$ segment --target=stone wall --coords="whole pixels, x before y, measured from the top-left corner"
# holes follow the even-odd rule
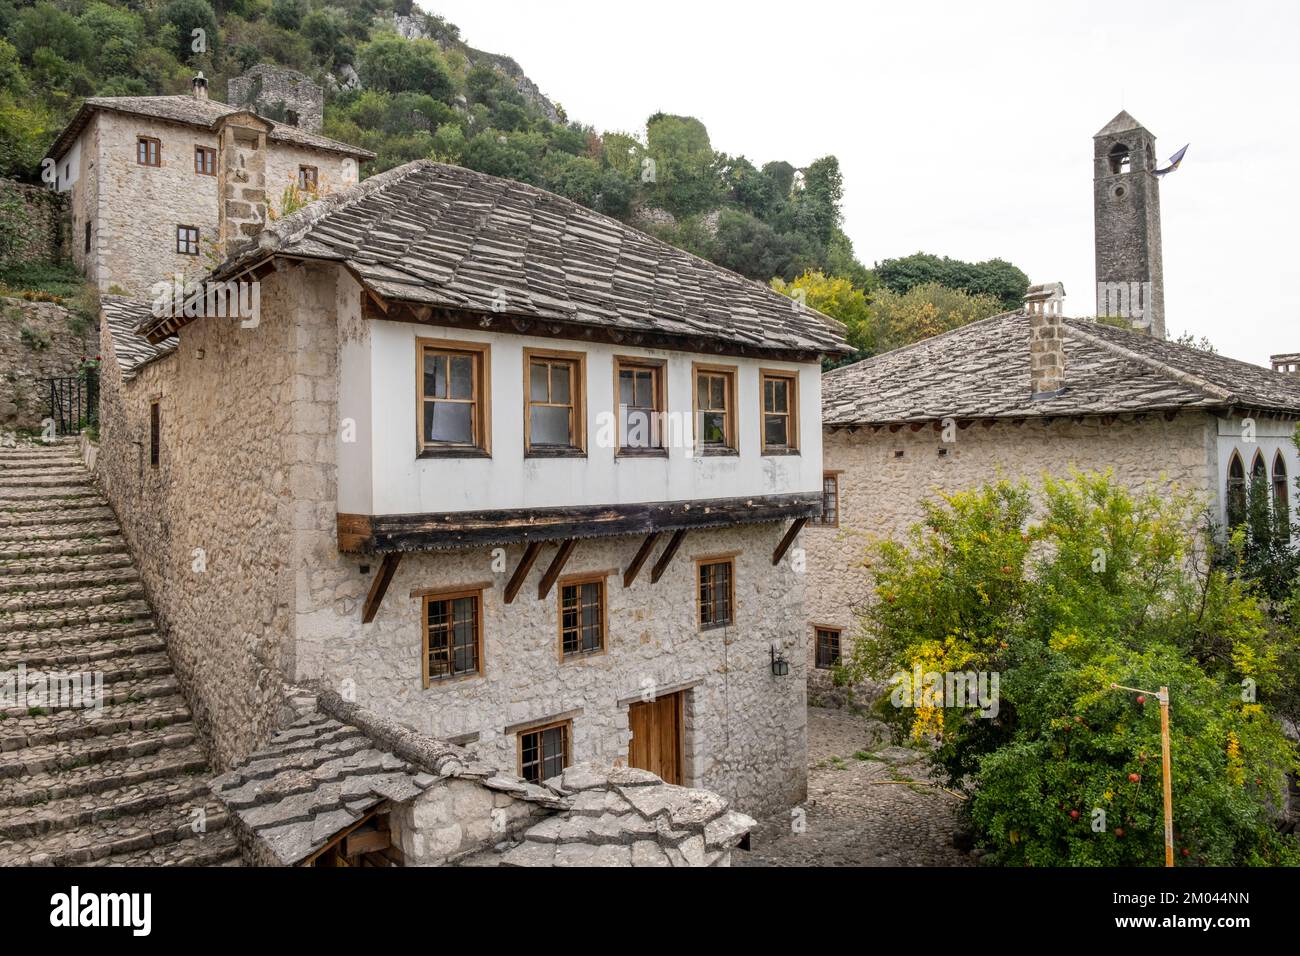
[[[944,492],[963,491],[1000,478],[1037,483],[1044,474],[1065,478],[1073,467],[1083,471],[1112,469],[1119,482],[1132,489],[1152,486],[1200,493],[1213,499],[1216,450],[1211,420],[1203,414],[1187,413],[1170,422],[1155,416],[1104,424],[1097,420],[1012,423],[958,430],[955,443],[943,444],[940,433],[927,426],[918,432],[861,429],[854,433],[841,430],[825,435],[824,464],[827,471],[839,471],[840,527],[808,526],[802,537],[807,554],[808,578],[806,632],[810,701],[832,703],[843,702],[845,691],[833,689],[830,670],[816,669],[814,624],[843,628],[842,647],[846,655],[858,627],[854,608],[869,597],[870,573],[863,563],[871,546],[884,539],[901,539],[923,515],[922,503]]]
[[[51,262],[67,259],[69,252],[68,204],[65,195],[39,186],[24,184],[0,178],[0,268],[26,263]]]
[[[82,361],[96,358],[99,348],[93,322],[58,304],[29,302],[21,299],[0,298],[0,429],[38,431],[49,412],[49,389],[46,378],[75,376]]]
[[[178,351],[143,367],[135,379],[123,384],[104,322],[101,444],[96,473],[122,524],[196,722],[212,745],[214,762],[222,769],[265,742],[276,722],[282,660],[290,628],[291,581],[287,568],[291,504],[285,463],[294,363],[288,318],[297,289],[282,283],[267,283],[262,290],[262,322],[254,329],[244,329],[236,319],[199,320],[184,328]],[[162,427],[159,465],[149,464],[149,419],[151,402],[159,401]]]
[[[310,132],[319,133],[323,122],[323,93],[321,87],[304,74],[297,71],[268,64],[258,64],[242,75],[228,80],[227,101],[230,105],[250,108],[263,117]]]

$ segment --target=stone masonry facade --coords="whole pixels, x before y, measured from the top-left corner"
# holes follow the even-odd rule
[[[200,727],[212,738],[216,764],[226,767],[263,745],[276,725],[278,688],[283,680],[308,680],[354,696],[358,704],[434,737],[470,740],[479,758],[516,773],[514,726],[561,716],[572,721],[572,760],[626,760],[629,704],[650,693],[685,692],[686,785],[713,789],[749,813],[769,811],[802,800],[806,783],[805,675],[800,648],[803,582],[788,558],[775,568],[769,559],[785,528],[773,523],[690,533],[664,577],[652,586],[646,575],[625,591],[614,569],[624,569],[640,541],[634,536],[581,541],[564,575],[606,571],[610,635],[606,654],[571,662],[558,661],[558,592],[539,602],[536,585],[554,547],[548,547],[513,604],[504,605],[505,567],[514,568],[523,545],[507,548],[504,557],[484,549],[407,555],[373,623],[361,625],[361,607],[379,562],[339,554],[336,532],[337,359],[341,337],[360,333],[335,321],[340,298],[356,286],[332,266],[303,265],[269,275],[261,284],[261,324],[246,330],[236,320],[206,319],[187,326],[177,352],[143,367],[133,381],[122,384],[106,343],[100,478],[120,515]],[[422,688],[420,603],[413,590],[483,585],[486,663],[480,677]],[[695,627],[694,556],[735,554],[737,623],[732,627],[701,632]],[[162,426],[159,465],[149,465],[149,414],[159,400]],[[769,646],[776,645],[792,663],[787,677],[772,676]]]
[[[14,298],[0,298],[0,431],[37,431],[50,413],[49,378],[76,376],[83,360],[94,359],[99,348],[92,322],[55,303],[36,303]]]
[[[1093,471],[1112,470],[1117,481],[1134,490],[1151,487],[1198,493],[1210,502],[1217,495],[1209,477],[1215,473],[1215,420],[1202,413],[1188,412],[1169,421],[1158,415],[1103,424],[1099,419],[1038,421],[976,425],[956,432],[956,442],[943,443],[941,433],[927,426],[919,430],[864,429],[827,431],[824,448],[824,469],[838,473],[840,527],[809,525],[802,538],[807,554],[809,585],[806,598],[808,629],[806,637],[810,700],[841,703],[845,692],[833,688],[832,671],[815,667],[815,625],[842,628],[841,649],[846,656],[858,631],[855,609],[869,598],[871,577],[864,563],[871,545],[886,539],[901,540],[923,516],[923,502],[1003,478],[1036,482],[1044,475],[1067,477],[1072,469]]]

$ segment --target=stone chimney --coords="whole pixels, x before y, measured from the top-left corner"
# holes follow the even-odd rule
[[[192,79],[191,83],[192,93],[194,97],[198,99],[207,100],[209,96],[208,91],[208,81],[200,70]]]
[[[265,226],[267,215],[266,174],[266,142],[272,124],[246,110],[222,116],[214,125],[218,140],[218,253],[223,258],[229,256],[235,246],[258,235]]]
[[[1270,356],[1270,361],[1273,371],[1285,374],[1300,375],[1300,353],[1284,353]]]
[[[1031,286],[1025,295],[1025,310],[1028,315],[1030,338],[1029,342],[1031,395],[1033,399],[1052,397],[1064,388],[1065,364],[1063,314],[1064,289],[1062,283],[1046,283]]]

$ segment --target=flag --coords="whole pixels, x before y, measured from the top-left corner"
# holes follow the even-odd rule
[[[1160,176],[1165,175],[1177,169],[1184,157],[1190,144],[1182,146],[1170,159],[1169,165],[1162,169],[1155,170],[1155,175]]]

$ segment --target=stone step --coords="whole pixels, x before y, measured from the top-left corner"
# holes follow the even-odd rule
[[[0,571],[25,572],[24,562],[71,557],[126,553],[126,543],[119,533],[109,536],[84,537],[72,536],[36,542],[11,542],[0,544]]]
[[[37,837],[17,841],[6,849],[15,865],[52,866],[86,865],[111,858],[196,841],[210,834],[214,837],[228,826],[227,812],[210,796],[195,799],[146,811],[138,814],[103,819],[72,829],[57,830]],[[204,834],[196,833],[193,828],[194,810],[203,810]]]
[[[160,674],[147,674],[139,677],[105,683],[103,689],[103,707],[119,704],[124,704],[169,696],[179,691],[179,684],[173,673]],[[61,706],[30,707],[25,704],[0,709],[0,714],[9,719],[39,716],[43,714],[84,713],[85,708],[68,703]]]
[[[82,499],[77,502],[78,507],[66,507],[55,509],[37,509],[0,513],[0,530],[12,532],[27,529],[51,529],[63,527],[69,528],[71,534],[75,534],[78,527],[89,523],[111,521],[116,521],[116,517],[109,507],[95,503],[92,499]]]
[[[87,482],[83,484],[64,484],[35,487],[0,487],[0,509],[8,510],[29,509],[38,504],[48,507],[55,507],[66,500],[92,499],[101,504],[108,504],[94,484]]]
[[[78,461],[52,462],[30,463],[19,466],[0,467],[0,482],[7,486],[21,483],[27,479],[43,481],[53,478],[65,479],[72,484],[77,484],[91,480],[90,474]]]
[[[133,582],[96,585],[74,588],[51,589],[45,588],[10,594],[0,594],[0,614],[25,610],[32,611],[63,608],[87,608],[144,599],[143,586],[138,582]]]
[[[58,464],[70,467],[74,465],[83,466],[83,461],[79,455],[62,448],[47,451],[0,448],[0,470],[25,467],[36,465]]]
[[[83,767],[150,755],[191,745],[196,740],[193,724],[187,723],[143,731],[126,731],[116,734],[58,741],[0,755],[0,780],[33,779]]]
[[[81,670],[106,667],[106,662],[125,663],[126,659],[166,651],[165,640],[156,631],[126,638],[87,643],[80,645],[56,645],[40,648],[0,648],[0,672],[24,665],[30,670]]]
[[[0,648],[7,652],[15,650],[28,650],[37,651],[50,648],[83,646],[88,644],[123,639],[152,633],[155,629],[152,620],[139,619],[128,622],[102,622],[91,625],[28,631],[17,631],[0,635]]]
[[[148,605],[138,599],[86,608],[66,608],[26,611],[0,611],[0,634],[16,631],[37,631],[45,629],[79,626],[112,621],[126,623],[137,619],[152,617]]]
[[[96,793],[78,795],[33,806],[13,806],[0,808],[0,840],[22,840],[54,833],[74,827],[159,810],[190,801],[206,801],[210,794],[207,781],[200,776],[180,775],[149,780],[132,786],[115,788]]]
[[[30,592],[34,598],[35,592],[90,588],[99,585],[115,585],[139,583],[139,576],[133,566],[127,563],[120,566],[107,568],[97,566],[75,571],[56,572],[45,574],[6,575],[0,578],[0,600],[4,595],[16,592]]]
[[[0,752],[6,753],[59,741],[100,736],[109,736],[131,730],[149,730],[190,722],[191,716],[183,697],[174,692],[163,696],[105,704],[99,712],[76,709],[67,709],[38,716],[23,715],[0,720]]]
[[[201,837],[182,840],[141,850],[116,854],[81,865],[88,866],[132,866],[155,867],[181,866],[190,867],[238,867],[243,865],[233,828],[222,821],[221,829],[215,829],[210,816],[208,832]]]
[[[104,538],[120,535],[119,525],[110,513],[108,518],[97,521],[85,521],[70,523],[0,527],[0,545],[15,542],[31,542],[57,540],[79,540],[91,538]]]
[[[116,788],[122,788],[152,780],[188,775],[197,777],[206,773],[206,756],[196,743],[185,747],[160,749],[154,753],[85,765],[59,771],[13,778],[0,778],[0,807],[32,806],[70,797],[97,793]]]
[[[130,552],[124,547],[119,550],[100,554],[76,555],[54,555],[8,560],[0,558],[0,581],[7,581],[12,577],[32,575],[36,576],[68,572],[91,571],[109,568],[132,567]]]

